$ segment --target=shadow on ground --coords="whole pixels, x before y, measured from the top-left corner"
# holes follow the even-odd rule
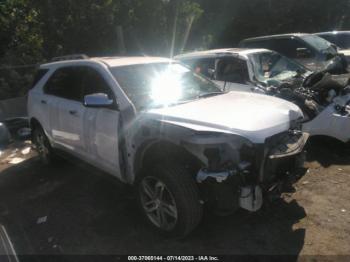
[[[146,225],[136,207],[135,201],[129,188],[107,179],[103,176],[66,162],[54,167],[43,167],[36,158],[32,158],[22,163],[4,170],[0,175],[0,222],[6,226],[18,254],[283,254],[298,255],[304,244],[305,230],[301,229],[294,230],[292,226],[305,216],[304,209],[295,201],[287,202],[280,199],[267,206],[257,213],[249,213],[242,210],[229,217],[218,217],[206,214],[199,228],[186,239],[181,240],[167,239],[155,233]],[[47,221],[37,224],[39,218]]]
[[[306,149],[308,153],[307,158],[308,161],[316,161],[324,167],[328,167],[331,165],[350,165],[350,144],[341,142],[337,140],[328,137],[320,136],[316,136],[309,139]]]

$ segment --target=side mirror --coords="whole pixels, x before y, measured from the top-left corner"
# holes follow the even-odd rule
[[[114,101],[111,99],[109,99],[108,95],[103,93],[97,93],[93,94],[87,95],[84,97],[84,106],[89,107],[108,107],[112,105]]]
[[[307,48],[297,48],[296,50],[296,54],[297,58],[311,58],[312,56],[312,55],[311,51]]]

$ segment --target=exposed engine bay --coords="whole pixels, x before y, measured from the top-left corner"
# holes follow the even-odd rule
[[[341,57],[334,57],[325,70],[311,73],[310,71],[296,73],[295,77],[291,77],[278,81],[271,79],[267,81],[266,86],[257,90],[263,93],[287,100],[295,104],[300,107],[304,114],[303,126],[302,130],[309,133],[312,136],[318,135],[331,137],[343,142],[350,142],[350,74],[347,70],[347,65]]]
[[[346,115],[350,114],[350,100],[340,99],[350,93],[350,87],[349,83],[350,73],[339,75],[332,75],[327,72],[317,72],[307,76],[303,82],[299,80],[285,82],[281,83],[279,87],[270,87],[267,89],[269,94],[288,100],[298,105],[304,113],[305,117],[305,121],[309,121],[313,119],[328,106],[333,103],[336,110],[340,115]]]

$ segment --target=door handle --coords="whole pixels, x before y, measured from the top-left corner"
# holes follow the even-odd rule
[[[41,100],[42,105],[43,104],[47,104],[47,101],[45,100]]]
[[[69,110],[69,114],[73,115],[77,115],[77,111],[75,110]]]

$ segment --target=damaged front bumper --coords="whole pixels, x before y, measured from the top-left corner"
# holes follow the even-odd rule
[[[325,108],[313,119],[303,124],[303,131],[310,133],[311,136],[325,136],[334,138],[345,143],[350,142],[350,94],[345,95],[334,98],[333,102]]]
[[[221,213],[227,212],[241,208],[254,212],[260,209],[263,203],[263,195],[280,182],[287,179],[287,174],[291,174],[297,169],[303,166],[305,158],[305,154],[303,150],[308,138],[308,134],[294,131],[289,131],[269,138],[264,145],[259,145],[255,151],[255,160],[250,162],[243,161],[234,168],[229,170],[213,171],[206,168],[201,169],[197,174],[196,179],[200,187],[204,200]]]

